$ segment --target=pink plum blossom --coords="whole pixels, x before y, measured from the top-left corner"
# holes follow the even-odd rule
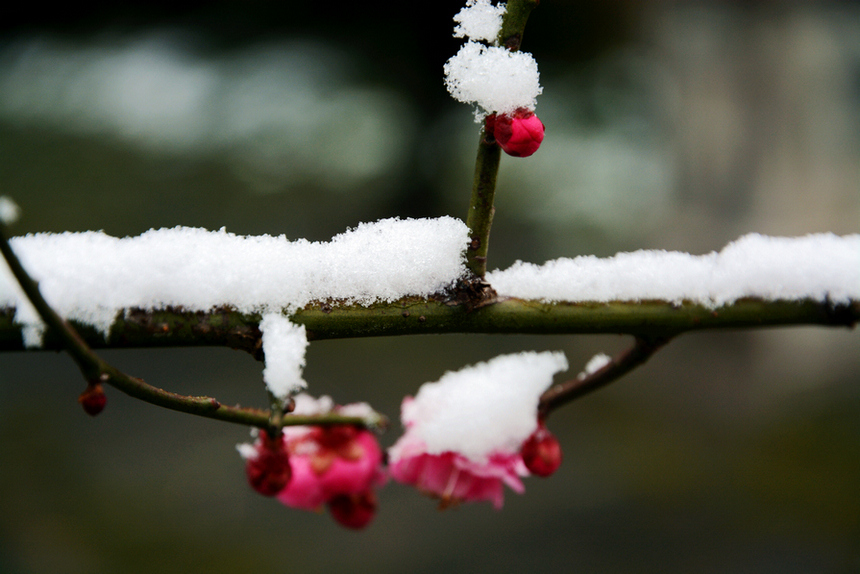
[[[406,397],[401,404],[401,419],[406,431],[389,450],[389,474],[397,481],[414,486],[426,494],[440,499],[442,507],[466,501],[489,501],[498,509],[503,505],[504,485],[521,494],[525,489],[520,478],[531,474],[523,459],[523,447],[540,427],[538,419],[538,406],[541,393],[551,384],[554,373],[567,368],[567,360],[561,352],[524,352],[510,355],[502,355],[488,361],[446,373],[437,381],[424,383],[414,397]]]
[[[406,431],[390,450],[389,470],[390,476],[399,482],[412,485],[426,494],[440,499],[440,508],[467,501],[490,501],[498,510],[502,507],[504,498],[503,483],[516,492],[521,494],[525,489],[520,477],[529,474],[518,451],[512,452],[497,450],[483,460],[473,460],[457,452],[449,451],[430,453],[422,440],[416,436],[415,423],[405,415],[414,401],[413,397],[405,397],[402,406]]]
[[[491,134],[507,154],[516,157],[528,157],[537,151],[543,141],[545,132],[545,126],[533,112],[525,108],[519,108],[512,114],[492,114],[485,119],[485,130],[487,134]]]
[[[396,481],[412,485],[428,495],[440,498],[440,507],[446,507],[462,501],[489,501],[499,510],[503,504],[503,484],[507,484],[514,492],[524,493],[524,486],[519,477],[529,475],[518,453],[495,453],[483,462],[475,462],[460,454],[448,451],[440,454],[428,454],[420,441],[414,441],[408,432],[398,442],[400,455],[389,463],[389,472]]]
[[[350,528],[361,528],[369,523],[375,513],[376,499],[373,488],[384,483],[386,478],[382,468],[383,453],[374,434],[365,429],[351,425],[330,425],[326,426],[286,426],[278,439],[270,439],[265,431],[260,431],[255,443],[239,445],[239,451],[245,459],[249,480],[254,488],[265,495],[274,496],[285,505],[304,510],[317,511],[327,504],[335,520]],[[294,397],[296,405],[294,413],[308,415],[321,414],[333,411],[358,415],[371,409],[366,404],[356,404],[336,408],[329,397],[315,399],[303,393]]]
[[[337,496],[360,494],[368,491],[372,487],[385,481],[381,470],[382,452],[375,437],[369,431],[346,425],[316,427],[301,435],[285,438],[292,469],[292,480],[277,496],[278,500],[290,507],[308,510],[316,510]]]

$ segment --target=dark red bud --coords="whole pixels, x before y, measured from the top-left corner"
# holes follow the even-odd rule
[[[543,477],[547,477],[553,474],[560,466],[562,459],[562,453],[560,445],[555,436],[540,422],[538,427],[521,448],[521,454],[526,467],[531,473]]]
[[[79,395],[78,400],[87,414],[94,416],[98,415],[104,408],[106,404],[106,396],[100,383],[94,383],[87,386],[86,390]]]
[[[340,495],[333,498],[328,502],[328,507],[332,516],[337,522],[346,527],[354,529],[361,529],[368,525],[373,518],[375,514],[377,506],[377,499],[375,493],[371,489],[361,493],[348,495]]]
[[[246,461],[246,472],[250,485],[259,493],[265,496],[275,496],[285,488],[291,479],[292,473],[285,444],[281,436],[271,439],[265,431],[260,431],[260,439],[256,446],[256,455]]]

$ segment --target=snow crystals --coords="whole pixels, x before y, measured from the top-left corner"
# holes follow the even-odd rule
[[[459,24],[455,28],[455,37],[466,37],[470,39],[444,66],[446,88],[457,101],[477,104],[476,121],[480,122],[490,113],[509,114],[520,108],[534,111],[536,98],[542,91],[540,84],[537,63],[530,54],[522,52],[511,52],[507,48],[494,45],[501,26],[505,5],[494,6],[487,0],[469,0],[466,6],[454,19]],[[481,41],[487,42],[492,45],[484,45]]]
[[[208,311],[219,306],[229,306],[243,313],[277,313],[298,309],[315,300],[337,299],[360,304],[392,301],[408,295],[427,296],[449,287],[466,272],[463,253],[468,241],[468,230],[462,221],[451,217],[432,219],[389,219],[363,224],[333,238],[330,242],[289,241],[283,236],[241,236],[226,232],[182,227],[152,230],[136,237],[115,238],[100,232],[66,233],[43,233],[12,238],[10,243],[27,270],[39,284],[43,296],[61,316],[88,324],[107,334],[118,313],[130,308],[155,309],[178,306],[190,311]],[[26,346],[40,346],[43,324],[5,264],[0,264],[0,307],[16,308],[15,321],[23,326]]]

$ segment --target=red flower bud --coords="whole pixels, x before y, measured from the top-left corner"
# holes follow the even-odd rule
[[[525,108],[519,108],[512,115],[506,114],[501,115],[493,114],[487,117],[485,121],[485,133],[492,135],[506,153],[515,157],[528,157],[537,151],[543,141],[545,132],[545,126],[533,112]]]
[[[546,427],[541,420],[538,427],[530,437],[526,440],[521,449],[523,461],[530,472],[541,477],[551,476],[560,466],[562,459],[562,452],[559,442],[555,437]]]
[[[98,415],[104,408],[106,404],[106,396],[100,383],[94,383],[87,386],[86,390],[79,395],[78,400],[87,414],[94,416]]]
[[[246,466],[246,472],[250,485],[259,493],[265,496],[275,496],[285,488],[291,479],[292,473],[284,440],[280,435],[273,439],[269,437],[266,431],[261,430],[259,440],[255,445],[256,451],[255,456],[247,459]]]
[[[376,496],[373,490],[369,490],[356,494],[340,495],[335,497],[328,501],[328,506],[332,516],[337,522],[346,527],[354,529],[362,529],[372,520],[375,514],[377,506],[377,501]]]

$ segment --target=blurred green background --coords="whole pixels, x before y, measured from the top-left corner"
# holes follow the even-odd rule
[[[247,439],[247,429],[158,409],[109,390],[108,408],[96,420],[85,416],[75,399],[85,385],[68,357],[47,352],[0,353],[0,573],[225,572],[521,572],[860,572],[860,338],[855,331],[802,328],[765,331],[685,335],[624,380],[555,414],[549,424],[562,442],[566,462],[551,479],[527,479],[525,495],[509,494],[502,512],[477,504],[439,512],[432,501],[397,483],[383,488],[376,522],[360,533],[340,529],[329,517],[287,509],[250,491],[234,445]],[[446,96],[440,69],[461,43],[450,35],[460,1],[415,4],[275,3],[119,3],[113,6],[26,7],[0,24],[0,189],[24,209],[13,233],[97,229],[130,236],[154,227],[185,225],[324,240],[359,222],[394,216],[465,215],[478,132],[470,109]],[[860,227],[860,6],[855,2],[661,2],[544,0],[529,22],[523,46],[539,60],[544,90],[536,110],[548,128],[543,148],[529,160],[503,159],[489,266],[651,247],[707,253],[750,231],[789,236],[817,232],[856,233]],[[614,353],[630,343],[623,337],[432,336],[313,343],[305,372],[311,391],[343,403],[365,399],[396,421],[382,444],[395,442],[400,399],[443,373],[508,351],[562,349],[575,372],[596,352]],[[242,353],[219,349],[106,351],[106,359],[148,382],[177,392],[214,395],[224,403],[264,404],[260,365]]]

